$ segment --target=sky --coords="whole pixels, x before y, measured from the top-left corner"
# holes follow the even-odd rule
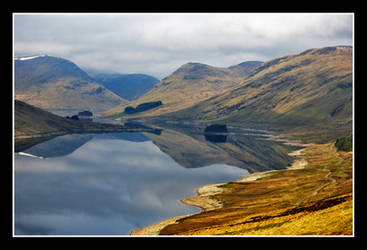
[[[353,45],[353,27],[354,18],[352,13],[104,13],[14,13],[13,32],[13,49],[15,57],[45,54],[64,58],[72,61],[85,70],[109,73],[120,73],[124,74],[139,73],[148,74],[161,79],[169,75],[182,65],[188,62],[197,62],[219,67],[228,67],[246,61],[265,61],[286,55],[300,53],[307,49],[341,45]]]

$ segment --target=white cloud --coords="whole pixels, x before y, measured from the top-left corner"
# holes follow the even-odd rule
[[[122,14],[95,15],[89,14],[77,15],[73,14],[23,15],[15,14],[15,52],[16,56],[44,53],[64,57],[73,61],[83,68],[88,68],[125,73],[148,73],[160,78],[164,77],[171,73],[182,64],[191,61],[206,63],[215,66],[228,66],[240,63],[246,60],[268,60],[278,56],[297,53],[310,48],[347,44],[352,45],[353,16],[349,14],[314,14],[300,13],[294,14],[262,13],[258,14],[240,13],[188,13],[184,14],[172,13],[167,14],[149,13],[126,13]]]
[[[52,52],[53,55],[63,55],[68,54],[72,51],[72,47],[69,46],[65,44],[62,44],[50,42],[16,42],[15,45],[16,49],[16,53],[20,55],[39,54],[48,54],[45,52]]]

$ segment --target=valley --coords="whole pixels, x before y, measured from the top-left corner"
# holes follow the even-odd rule
[[[287,55],[266,61],[248,61],[225,68],[190,62],[182,65],[171,74],[161,80],[142,74],[100,74],[92,77],[71,61],[46,55],[16,58],[14,65],[14,141],[17,160],[23,164],[17,174],[26,180],[27,176],[23,174],[25,167],[39,161],[40,166],[50,172],[55,179],[59,179],[58,170],[66,176],[73,172],[74,165],[92,179],[86,181],[85,185],[98,184],[87,188],[99,192],[98,199],[106,199],[113,209],[99,210],[93,199],[88,200],[95,205],[88,216],[97,221],[95,214],[109,214],[119,218],[120,213],[127,218],[137,210],[135,221],[124,224],[124,230],[134,235],[347,235],[353,234],[353,130],[353,49],[350,45],[309,49],[297,54]],[[75,120],[60,116],[72,110],[93,110],[94,117],[110,120],[106,123]],[[132,169],[132,177],[140,180],[143,176],[139,171],[150,173],[150,181],[156,183],[151,191],[143,180],[140,187],[128,178]],[[132,195],[132,190],[114,176],[115,172],[138,190],[139,198]],[[68,204],[77,215],[84,206],[73,200]],[[19,232],[28,232],[27,221],[20,216]],[[180,179],[181,174],[189,184],[181,183],[180,190],[169,178]],[[166,212],[163,201],[172,197],[172,209]],[[149,212],[160,214],[149,218],[150,227],[143,219]],[[53,201],[52,213],[58,214],[58,201]],[[33,152],[42,153],[59,159],[45,159]],[[75,186],[83,191],[77,194],[84,197],[86,191],[75,181]],[[55,229],[46,230],[64,233],[64,229],[55,224]],[[106,179],[103,183],[95,176],[97,172]],[[29,201],[18,193],[20,203]],[[45,176],[40,172],[27,172],[27,174]],[[60,188],[55,191],[66,197],[64,191]],[[110,220],[113,233],[119,232]],[[183,211],[177,216],[176,205]],[[91,228],[85,227],[79,233],[87,232]],[[105,160],[105,152],[113,161]],[[56,169],[48,169],[55,161]],[[221,181],[221,173],[229,180]],[[189,196],[196,188],[197,196]],[[200,181],[196,179],[195,173],[200,173]],[[249,174],[239,179],[239,173]],[[193,213],[198,206],[202,212]],[[46,178],[40,185],[48,185]],[[141,203],[143,207],[135,207],[136,203]],[[37,157],[28,160],[27,155]],[[109,170],[104,174],[102,166]],[[48,197],[47,192],[39,194]],[[185,204],[177,205],[178,200]],[[155,178],[161,180],[157,185]],[[21,186],[26,193],[27,187]],[[69,142],[71,149],[66,149]]]
[[[216,184],[204,186],[197,189],[197,196],[181,199],[184,204],[201,207],[201,213],[173,218],[131,232],[132,235],[292,235],[353,235],[353,152],[343,152],[336,149],[334,144],[337,137],[352,134],[353,128],[352,91],[353,85],[352,68],[352,46],[337,46],[317,49],[310,49],[298,54],[290,55],[274,59],[255,67],[239,85],[182,109],[171,112],[157,109],[154,113],[159,116],[140,115],[141,120],[155,123],[164,120],[174,123],[221,124],[258,129],[271,130],[278,137],[292,141],[296,140],[302,143],[310,143],[298,152],[293,166],[286,170],[261,170],[243,179],[225,184]],[[120,114],[117,118],[127,118]]]
[[[310,142],[325,143],[340,136],[352,134],[352,46],[336,46],[314,49],[309,49],[298,54],[288,55],[265,62],[249,61],[226,68],[221,68],[199,63],[185,63],[170,75],[159,81],[142,74],[129,75],[97,74],[94,79],[70,61],[49,56],[31,57],[15,60],[15,98],[59,114],[65,114],[64,110],[80,110],[84,109],[94,111],[98,116],[121,121],[138,120],[145,122],[176,121],[181,123],[191,121],[198,123],[214,123],[258,129],[270,130],[276,132],[283,137],[299,140],[305,143]],[[145,94],[131,94],[129,102],[111,91],[128,92],[127,88],[134,89],[130,83],[122,83],[125,78],[129,81],[141,81],[141,83],[136,82],[136,89],[144,88]],[[149,103],[159,103],[159,105],[136,112],[132,110]],[[100,80],[109,87],[113,86],[110,91],[92,79]],[[142,79],[147,79],[146,85],[142,85]]]
[[[352,133],[352,48],[340,46],[320,49],[310,49],[299,54],[286,56],[269,61],[256,68],[240,85],[233,89],[192,106],[186,109],[164,115],[160,118],[184,121],[191,120],[207,122],[231,124],[241,126],[274,130],[279,132],[283,135],[293,135],[293,138],[316,142],[325,142],[336,137]]]
[[[113,118],[132,118],[137,116],[131,115],[126,116],[123,112],[126,106],[137,106],[138,104],[146,102],[160,101],[164,104],[158,109],[155,109],[145,113],[139,114],[139,117],[153,117],[187,108],[201,101],[206,100],[216,95],[221,94],[230,89],[235,87],[257,66],[262,63],[258,61],[250,61],[226,68],[221,68],[199,63],[188,63],[183,65],[170,75],[166,77],[156,84],[153,89],[138,99],[133,101],[126,105],[122,104],[104,113],[105,116]]]
[[[150,91],[159,80],[153,76],[142,74],[114,74],[101,73],[97,74],[91,75],[94,80],[121,97],[129,101],[137,99],[145,94]]]

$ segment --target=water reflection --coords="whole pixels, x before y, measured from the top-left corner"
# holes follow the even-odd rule
[[[177,164],[170,156],[164,153],[150,141],[136,140],[136,136],[128,135],[129,141],[122,135],[117,139],[109,134],[95,136],[70,154],[52,158],[46,158],[42,160],[21,155],[16,155],[15,160],[15,235],[40,235],[46,234],[59,235],[103,235],[128,234],[131,230],[154,223],[169,217],[198,212],[197,208],[184,205],[178,200],[194,195],[196,188],[204,184],[226,182],[237,179],[248,172],[229,165],[219,164],[197,169],[186,169]]]
[[[111,139],[124,140],[136,142],[141,142],[150,140],[148,137],[141,133],[103,133],[101,134],[68,134],[56,137],[50,140],[40,143],[22,151],[22,152],[39,157],[45,158],[54,157],[58,157],[70,154],[93,138],[94,140],[105,139]]]
[[[223,138],[209,138],[200,133],[163,128],[161,134],[141,133],[74,134],[61,136],[28,148],[25,153],[45,157],[42,159],[16,154],[14,159],[15,173],[15,235],[115,235],[128,234],[131,230],[151,224],[170,217],[199,212],[198,208],[181,204],[180,199],[195,195],[195,190],[204,184],[235,181],[248,172],[285,168],[291,159],[287,153],[294,148],[266,140],[260,135],[237,134],[229,133]]]
[[[289,165],[293,158],[288,155],[289,152],[301,148],[299,147],[285,145],[281,143],[269,140],[264,134],[256,133],[235,133],[231,132],[226,134],[204,134],[200,132],[177,128],[176,129],[170,128],[164,128],[161,135],[157,136],[153,134],[144,134],[148,137],[164,152],[171,156],[177,163],[186,168],[196,168],[221,163],[235,166],[246,169],[250,172],[255,172],[276,169],[284,169]]]
[[[204,134],[204,136],[206,140],[211,142],[222,143],[226,142],[227,138],[227,135],[215,134]]]

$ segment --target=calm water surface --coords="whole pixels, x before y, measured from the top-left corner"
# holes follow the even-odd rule
[[[198,162],[198,168],[186,168],[179,164],[169,154],[165,153],[145,135],[138,133],[120,133],[118,134],[79,134],[61,136],[34,146],[23,152],[40,157],[32,157],[16,153],[14,157],[14,194],[15,210],[14,227],[15,235],[125,235],[134,229],[152,224],[170,217],[199,212],[198,208],[182,204],[179,200],[194,195],[197,188],[206,184],[233,181],[248,173],[246,169],[219,162],[202,167],[202,162]]]

